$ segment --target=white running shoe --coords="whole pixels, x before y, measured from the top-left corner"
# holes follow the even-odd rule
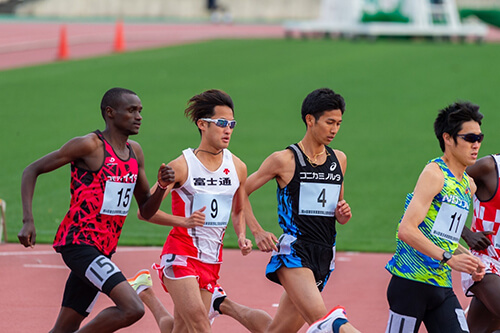
[[[134,277],[127,279],[127,281],[136,292],[138,294],[148,288],[152,287],[152,281],[151,276],[149,270],[145,269],[144,269],[137,272]]]
[[[219,301],[219,306],[222,301],[227,296],[225,292],[222,287],[218,284],[217,284],[214,289],[213,295],[212,296],[210,308],[208,316],[211,324],[213,323],[214,319],[220,315],[222,313],[214,309],[214,304],[218,299]]]
[[[333,333],[333,324],[336,319],[342,318],[347,320],[345,308],[341,306],[336,306],[326,315],[311,325],[307,331],[307,333]]]

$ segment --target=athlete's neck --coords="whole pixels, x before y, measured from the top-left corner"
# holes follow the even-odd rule
[[[442,155],[442,159],[447,166],[458,181],[461,182],[463,177],[463,175],[466,169],[466,165],[465,165],[454,158],[450,158],[447,154]]]
[[[306,145],[305,147],[302,139],[301,141],[299,141],[298,145],[304,154],[311,165],[315,167],[316,166],[324,163],[328,154],[326,151],[326,147],[323,145],[317,145],[317,147],[312,147],[308,145],[306,140]]]

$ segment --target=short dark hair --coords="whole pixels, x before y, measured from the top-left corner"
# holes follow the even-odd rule
[[[332,90],[328,88],[321,88],[313,91],[307,95],[302,104],[301,112],[302,120],[306,123],[305,119],[307,114],[310,114],[314,116],[317,121],[325,111],[340,110],[343,114],[345,110],[345,102],[343,97]]]
[[[117,102],[118,104],[121,99],[122,95],[127,94],[137,95],[136,93],[128,89],[116,87],[108,90],[104,95],[101,101],[101,105],[100,105],[102,117],[105,119],[105,111],[108,106],[115,108],[117,107]]]
[[[456,144],[457,141],[457,134],[462,128],[463,122],[473,121],[477,122],[480,126],[483,116],[479,111],[479,106],[476,105],[469,102],[456,102],[438,111],[438,115],[434,123],[434,129],[436,137],[439,141],[440,147],[443,152],[445,151],[445,146],[443,136],[444,133],[448,133],[454,140]]]
[[[199,119],[204,118],[209,118],[213,116],[215,112],[214,108],[217,106],[226,106],[230,108],[234,113],[234,104],[230,96],[225,92],[221,90],[214,89],[210,89],[201,93],[190,98],[188,102],[188,106],[185,110],[185,114],[192,122],[196,124]]]

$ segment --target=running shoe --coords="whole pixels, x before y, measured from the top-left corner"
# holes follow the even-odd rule
[[[227,296],[225,292],[222,287],[218,284],[217,284],[214,289],[213,295],[212,296],[210,308],[208,316],[211,324],[213,323],[214,319],[220,315],[221,314],[220,310],[216,310],[215,307],[219,307],[222,302]]]
[[[152,287],[152,281],[151,276],[149,270],[145,269],[144,269],[137,272],[134,277],[127,279],[128,282],[131,286],[136,292],[138,294],[144,290],[148,288]]]
[[[334,321],[340,318],[347,320],[345,308],[341,306],[336,306],[326,315],[311,325],[307,331],[307,333],[329,333],[333,332],[333,325]]]

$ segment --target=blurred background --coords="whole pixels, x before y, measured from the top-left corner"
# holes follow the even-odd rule
[[[58,148],[69,139],[104,127],[98,105],[106,89],[119,86],[136,91],[144,104],[144,119],[140,134],[133,138],[141,144],[145,153],[148,179],[153,184],[158,166],[175,158],[187,147],[196,148],[199,138],[195,127],[182,115],[188,98],[207,89],[218,88],[227,91],[235,101],[235,116],[238,121],[229,149],[245,162],[251,175],[269,154],[301,139],[305,128],[300,119],[300,106],[306,94],[319,87],[330,87],[345,97],[347,106],[341,131],[330,146],[347,153],[348,161],[345,182],[345,195],[353,210],[353,217],[347,225],[339,227],[338,250],[388,252],[394,251],[396,226],[401,215],[406,193],[411,192],[420,172],[428,160],[441,154],[431,127],[438,110],[457,100],[468,100],[479,105],[485,117],[482,129],[485,134],[480,155],[498,153],[500,138],[497,128],[500,120],[496,90],[500,85],[499,67],[500,43],[500,0],[188,0],[0,0],[0,200],[0,241],[16,242],[22,222],[20,182],[23,169],[36,159]],[[39,177],[33,204],[39,242],[50,243],[69,203],[69,166]],[[133,206],[123,230],[120,245],[162,245],[169,229],[138,221]],[[275,184],[271,182],[250,197],[255,213],[263,227],[280,235],[276,215]],[[227,247],[236,247],[235,233],[229,228],[224,242]],[[171,200],[167,198],[161,208],[169,212]]]

